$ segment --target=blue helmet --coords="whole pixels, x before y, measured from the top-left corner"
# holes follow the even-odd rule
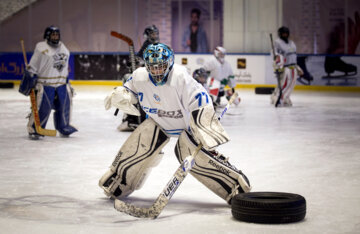
[[[164,44],[159,43],[157,44],[150,44],[145,50],[143,56],[145,63],[146,68],[149,73],[149,77],[152,82],[157,86],[165,84],[167,80],[168,75],[172,68],[174,63],[174,53],[172,49],[168,46]]]
[[[52,25],[48,27],[45,30],[44,35],[44,39],[46,39],[48,43],[49,44],[53,46],[57,46],[59,44],[60,38],[60,29],[57,27]],[[59,36],[58,37],[57,39],[53,39],[51,38],[51,34],[55,32],[57,32]]]

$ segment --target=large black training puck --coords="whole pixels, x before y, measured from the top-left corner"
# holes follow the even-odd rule
[[[274,92],[275,88],[271,87],[256,87],[255,90],[255,94],[272,94]]]
[[[0,82],[0,88],[14,88],[14,83],[12,82]]]
[[[297,222],[303,220],[306,214],[306,201],[304,197],[297,194],[277,192],[252,192],[248,193],[244,193],[234,196],[231,203],[232,209],[232,214],[235,219],[242,221],[256,223],[262,223],[273,224]]]

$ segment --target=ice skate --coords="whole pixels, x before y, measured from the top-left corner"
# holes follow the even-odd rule
[[[298,66],[302,69],[303,73],[298,79],[299,82],[305,85],[310,85],[311,83],[314,79],[313,77],[307,69],[306,64],[306,56],[301,56],[297,57],[297,62]]]
[[[270,98],[271,105],[272,103],[274,105],[276,103],[278,94],[274,91],[271,95]]]
[[[291,107],[293,105],[291,100],[289,99],[291,98],[286,98],[283,102],[283,106],[287,107]]]
[[[326,57],[324,67],[326,72],[328,76],[326,77],[331,78],[339,78],[349,76],[353,76],[357,74],[357,67],[351,64],[346,63],[339,57]],[[330,75],[336,71],[342,72],[345,74],[336,76]]]
[[[333,83],[331,83],[331,80],[335,80],[336,79],[340,80],[344,80],[346,84],[349,80],[353,80],[357,78],[353,76],[357,75],[357,67],[351,64],[349,64],[345,62],[339,57],[327,57],[326,56],[324,65],[325,71],[327,74],[327,76],[323,76],[322,78],[327,80],[327,81],[326,85],[333,85]],[[343,74],[340,74],[334,75],[335,72],[343,72]]]
[[[30,140],[38,140],[42,137],[43,137],[45,136],[35,133],[28,133],[28,136]]]

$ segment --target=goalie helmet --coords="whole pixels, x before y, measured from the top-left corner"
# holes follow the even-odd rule
[[[290,33],[289,29],[286,27],[283,26],[278,29],[278,34],[279,38],[286,42],[287,44],[288,42],[288,40]]]
[[[159,86],[165,84],[167,80],[168,75],[172,68],[174,63],[174,53],[172,49],[168,46],[164,44],[158,43],[155,44],[151,44],[145,49],[143,57],[147,71],[149,72],[150,79],[154,85]]]
[[[200,69],[196,69],[193,73],[193,78],[199,82],[199,83],[203,85],[205,84],[208,77],[208,75],[207,71],[203,68],[198,68]]]
[[[226,52],[225,48],[218,46],[217,46],[214,51],[214,54],[215,56],[222,65],[224,63],[224,59]]]
[[[44,34],[44,39],[46,39],[47,43],[52,46],[56,46],[55,47],[59,45],[60,37],[60,31],[58,27],[52,25],[46,28]],[[57,32],[58,37],[54,36]],[[53,36],[52,38],[52,34],[54,34]]]
[[[155,25],[151,25],[151,26],[146,27],[143,34],[145,39],[146,40],[152,43],[152,44],[160,42],[159,41],[159,32],[158,28]]]

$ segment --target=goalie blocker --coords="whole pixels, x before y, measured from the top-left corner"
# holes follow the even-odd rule
[[[248,179],[242,172],[231,165],[225,157],[213,150],[206,150],[212,148],[219,142],[224,143],[228,141],[227,135],[222,128],[212,108],[200,108],[192,113],[191,128],[197,140],[187,131],[183,131],[178,140],[175,149],[175,153],[178,160],[182,163],[184,159],[195,151],[200,141],[204,147],[199,152],[195,158],[195,164],[190,173],[197,179],[212,191],[230,204],[232,197],[239,193],[249,192],[251,188]],[[130,136],[121,148],[110,168],[110,170],[103,175],[99,182],[99,186],[104,189],[106,195],[116,198],[123,198],[129,195],[135,190],[140,188],[149,174],[152,168],[159,164],[162,157],[160,153],[161,149],[166,145],[169,139],[163,130],[150,118],[144,121]],[[201,114],[203,117],[201,122],[198,121]]]

